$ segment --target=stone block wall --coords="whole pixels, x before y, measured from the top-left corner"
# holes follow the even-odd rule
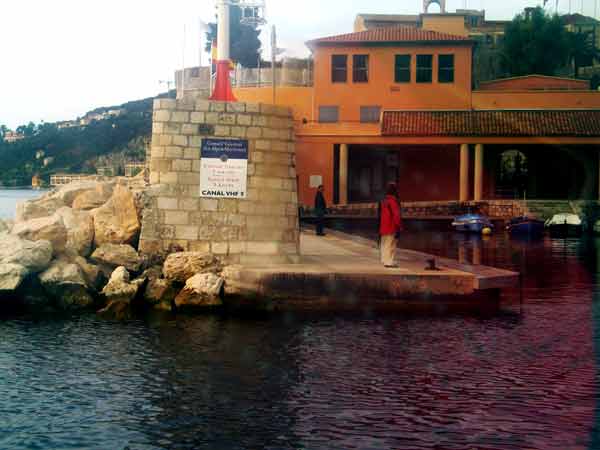
[[[297,262],[299,253],[299,234],[298,207],[293,120],[290,109],[264,104],[227,103],[198,100],[187,97],[179,100],[169,99],[156,100],[154,104],[153,130],[150,165],[150,184],[143,216],[140,249],[145,254],[163,254],[176,247],[191,251],[209,252],[221,257],[229,263],[253,264]],[[204,138],[248,139],[248,174],[247,199],[200,198],[201,143]]]
[[[491,217],[507,219],[520,216],[527,215],[527,207],[528,203],[520,200],[487,200],[479,202],[474,201],[466,202],[440,201],[414,202],[402,202],[402,215],[406,218],[420,218],[451,217],[471,213],[479,213],[487,215]],[[378,203],[359,203],[332,207],[331,215],[355,217],[377,217],[378,211]]]

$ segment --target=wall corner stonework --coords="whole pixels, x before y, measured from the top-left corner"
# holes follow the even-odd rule
[[[226,103],[184,98],[179,100],[167,99],[155,100],[154,106],[150,169],[149,210],[144,212],[140,245],[141,252],[147,254],[170,251],[174,245],[185,250],[199,250],[213,253],[230,263],[265,264],[286,262],[295,264],[299,258],[299,228],[294,136],[292,112],[289,108],[263,104]],[[248,158],[247,195],[246,199],[200,198],[201,147],[202,139],[240,139],[248,141]]]

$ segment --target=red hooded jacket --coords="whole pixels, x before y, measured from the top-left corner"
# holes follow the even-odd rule
[[[392,195],[386,195],[385,199],[381,202],[380,209],[380,225],[379,229],[380,235],[392,235],[403,230],[403,227],[400,209],[397,199]]]

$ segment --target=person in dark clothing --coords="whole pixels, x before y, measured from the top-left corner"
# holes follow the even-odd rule
[[[327,207],[326,201],[323,194],[324,189],[321,184],[318,188],[315,198],[315,202],[314,206],[316,218],[316,234],[319,236],[324,236],[323,227],[324,229],[324,218],[326,213]]]

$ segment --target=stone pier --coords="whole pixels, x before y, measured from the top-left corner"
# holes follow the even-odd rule
[[[179,100],[169,99],[156,100],[154,104],[153,129],[150,168],[150,187],[142,221],[142,229],[139,248],[143,254],[159,254],[178,249],[213,253],[229,264],[289,263],[298,261],[299,249],[298,206],[293,122],[291,109],[264,104],[226,103],[184,98]],[[246,198],[205,198],[200,193],[201,149],[203,139],[248,140],[247,189]]]

